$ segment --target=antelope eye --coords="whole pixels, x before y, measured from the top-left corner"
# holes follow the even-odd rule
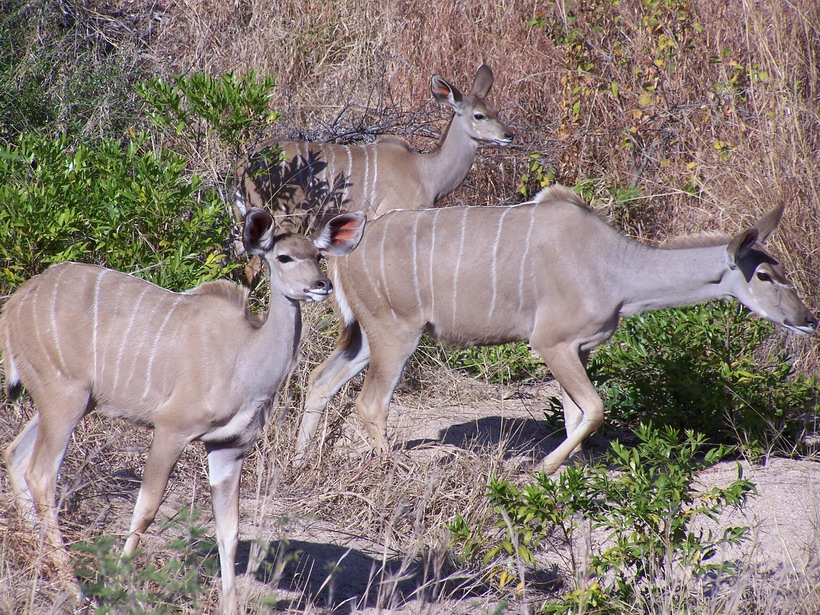
[[[765,282],[769,282],[773,279],[771,277],[768,273],[762,272],[757,272],[756,277],[761,281]]]
[[[288,255],[286,254],[281,254],[276,257],[278,262],[283,263],[288,263],[293,261],[294,259]]]
[[[475,113],[474,115],[474,119],[479,121],[482,120],[486,119],[486,117],[484,114],[480,113]]]

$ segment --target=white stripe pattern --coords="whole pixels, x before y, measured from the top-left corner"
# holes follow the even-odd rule
[[[380,259],[380,281],[386,301],[390,306],[392,315],[395,320],[398,320],[397,314],[390,297],[389,290],[389,285],[385,271],[385,245],[388,234],[388,227],[393,217],[385,216],[383,227],[381,230]]]
[[[488,314],[492,315],[495,309],[497,297],[498,276],[497,267],[498,253],[504,220],[506,216],[509,212],[511,208],[505,208],[503,212],[498,218],[498,222],[493,247],[491,262],[492,294],[492,297]]]
[[[418,309],[422,309],[422,300],[418,274],[418,244],[417,240],[418,234],[418,224],[420,215],[414,215],[414,223],[411,240],[412,246],[412,276]]]
[[[349,146],[344,146],[347,156],[348,162],[346,175],[344,179],[345,184],[344,188],[343,201],[342,200],[343,205],[350,200],[350,194],[349,194],[352,183],[351,178],[353,162],[352,152]]]
[[[436,228],[438,215],[441,210],[442,209],[438,208],[434,210],[432,223],[431,226],[431,247],[429,255],[429,279],[430,301],[430,313],[427,320],[433,321],[436,317],[435,304],[434,256],[436,245]]]
[[[145,284],[139,296],[134,304],[132,313],[122,338],[122,343],[120,347],[119,352],[115,366],[115,370],[114,381],[112,387],[112,392],[116,392],[118,384],[122,359],[128,350],[132,348],[128,341],[129,336],[136,323],[137,317],[140,313],[140,307],[144,297],[151,286]],[[130,380],[134,370],[132,369],[127,382],[126,387]]]
[[[61,267],[58,276],[55,281],[54,290],[52,297],[50,309],[50,313],[52,333],[54,338],[54,343],[57,354],[58,361],[62,367],[63,372],[67,372],[67,365],[60,344],[60,336],[58,330],[58,321],[56,311],[58,297],[59,283],[67,267]]]
[[[536,207],[532,206],[529,224],[523,249],[521,252],[521,259],[519,271],[519,284],[518,293],[519,295],[518,308],[520,312],[524,309],[524,300],[525,280],[526,268],[529,258],[530,245],[532,233],[535,222]]]
[[[167,312],[159,328],[156,333],[152,344],[150,353],[145,372],[146,385],[141,399],[147,399],[151,389],[153,381],[153,366],[159,346],[159,341],[162,337],[163,332],[172,315],[180,303],[182,298],[178,296],[173,296],[174,303]]]
[[[100,378],[98,370],[98,345],[97,341],[99,324],[99,293],[101,284],[106,271],[105,269],[99,269],[97,279],[94,288],[93,301],[92,299],[93,309],[92,335],[93,375],[94,383],[98,382]]]
[[[369,193],[369,197],[371,205],[375,210],[375,205],[377,202],[377,189],[376,191],[378,180],[378,155],[379,149],[376,147],[371,147],[374,155],[373,160],[373,176],[371,182],[371,187]]]
[[[39,299],[39,287],[36,287],[32,294],[30,305],[31,305],[32,321],[36,340],[39,347],[43,348],[47,348],[44,343],[40,325],[40,321],[37,307]],[[51,353],[45,352],[52,364],[56,369],[58,373],[63,373],[58,366],[51,355]]]
[[[367,186],[369,179],[369,158],[368,147],[364,146],[362,149],[364,157],[364,175],[362,185],[360,189],[362,199],[366,210],[370,210],[371,204],[368,200]]]
[[[452,286],[452,322],[454,326],[457,322],[456,317],[458,292],[458,281],[464,249],[464,244],[466,228],[466,219],[469,208],[465,206],[462,210],[462,216],[460,230],[459,248],[456,261],[456,265],[454,269],[454,274]]]

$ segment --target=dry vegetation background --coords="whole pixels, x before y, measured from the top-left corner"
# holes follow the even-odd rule
[[[771,248],[792,273],[795,286],[816,313],[820,309],[820,4],[815,0],[769,1],[655,0],[527,2],[519,0],[445,2],[340,0],[277,1],[255,0],[219,1],[82,0],[60,3],[65,19],[81,24],[65,48],[70,51],[45,85],[60,93],[74,58],[115,57],[126,89],[134,75],[171,75],[201,71],[216,75],[251,70],[275,75],[278,85],[271,106],[284,115],[271,129],[282,136],[361,143],[382,134],[400,134],[421,150],[432,149],[448,115],[430,97],[429,78],[437,73],[466,91],[479,64],[491,65],[496,80],[489,98],[518,136],[513,147],[484,150],[466,181],[444,204],[492,204],[517,202],[536,191],[542,178],[582,186],[586,195],[628,233],[648,241],[713,229],[734,233],[782,200],[787,212]],[[378,536],[391,558],[406,562],[421,554],[429,570],[441,572],[442,527],[457,513],[479,506],[489,475],[506,475],[499,455],[459,451],[444,466],[436,459],[388,466],[375,459],[352,465],[342,452],[300,476],[271,459],[289,459],[293,419],[281,416],[249,458],[242,494],[254,498],[246,513],[268,541],[287,532],[263,515],[310,513],[323,520],[344,514],[346,521],[333,531]],[[136,488],[128,473],[110,476],[110,468],[140,468],[148,439],[143,434],[118,436],[122,426],[97,418],[78,430],[86,449],[70,448],[62,494],[68,538],[88,538],[87,530],[113,532],[124,530]],[[1,569],[0,612],[42,613],[49,575],[31,562],[4,501],[0,523]],[[190,503],[209,509],[204,481],[190,495],[188,476],[203,476],[204,456],[196,449],[183,456],[165,511]],[[231,155],[207,143],[192,165],[220,186],[230,181]],[[816,339],[781,335],[804,372],[818,373],[820,358]],[[478,398],[447,374],[413,374],[470,404]],[[95,135],[118,110],[112,89],[110,104],[102,103],[89,113],[85,133]],[[331,330],[320,338],[324,315],[317,312],[313,335],[320,340],[305,355],[309,367],[327,351]],[[21,414],[3,424],[2,442],[8,442],[20,427]],[[27,17],[39,20],[43,3],[30,2]],[[413,389],[414,405],[424,406],[425,387]],[[35,37],[51,37],[51,23],[43,20]],[[36,54],[39,40],[31,39],[28,53]],[[291,384],[304,386],[304,369]],[[297,594],[292,608],[306,608]],[[105,53],[85,56],[90,46]],[[431,584],[431,595],[444,590]]]
[[[132,17],[142,45],[134,57],[151,74],[256,70],[276,76],[278,87],[272,104],[284,117],[273,129],[283,136],[349,142],[372,139],[377,134],[401,134],[422,150],[431,150],[447,116],[429,95],[429,78],[438,73],[466,90],[476,67],[486,61],[497,77],[490,98],[518,135],[515,147],[504,150],[485,149],[465,184],[444,203],[485,204],[521,200],[516,189],[527,172],[531,191],[536,188],[530,155],[560,183],[585,183],[591,196],[631,233],[648,240],[711,229],[735,232],[781,200],[788,204],[782,231],[773,239],[773,249],[793,273],[794,283],[813,309],[818,310],[820,229],[820,9],[816,2],[673,0],[503,2],[371,2],[362,0],[290,2],[191,0],[179,3],[127,2],[117,8]],[[817,371],[816,342],[794,339],[804,368]],[[215,157],[202,163],[224,178],[226,161]]]

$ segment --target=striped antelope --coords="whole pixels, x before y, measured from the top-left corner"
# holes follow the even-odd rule
[[[756,225],[735,236],[677,248],[657,248],[637,243],[616,232],[586,207],[578,196],[562,186],[544,189],[533,202],[511,207],[462,207],[390,212],[371,224],[359,248],[350,256],[336,260],[332,276],[343,321],[342,334],[331,356],[312,373],[297,445],[297,461],[302,462],[326,404],[344,383],[370,364],[356,407],[377,452],[388,450],[385,432],[388,406],[403,367],[425,330],[447,342],[462,346],[489,345],[527,339],[561,385],[567,438],[540,463],[543,470],[552,474],[603,423],[603,406],[585,371],[590,351],[611,337],[622,316],[655,309],[693,304],[719,298],[734,298],[762,317],[798,333],[812,333],[818,322],[787,284],[783,267],[761,246],[780,221],[782,205],[764,216]]]
[[[183,449],[193,440],[201,440],[207,450],[212,502],[221,567],[223,612],[236,614],[235,559],[238,541],[239,483],[242,459],[268,418],[271,399],[295,363],[301,332],[300,301],[323,301],[333,290],[317,263],[320,254],[342,255],[356,247],[366,219],[360,211],[332,218],[315,241],[299,235],[275,235],[272,215],[261,210],[250,210],[242,236],[247,252],[264,257],[271,273],[271,299],[266,319],[256,318],[247,311],[247,292],[227,280],[206,283],[185,293],[174,293],[132,276],[88,264],[61,263],[24,283],[7,302],[0,317],[0,337],[10,398],[24,385],[33,398],[37,412],[5,451],[6,466],[23,515],[34,523],[40,518],[45,543],[65,585],[78,592],[58,525],[55,499],[56,477],[70,438],[79,420],[95,406],[106,415],[153,428],[154,433],[123,554],[133,554],[141,536],[155,517],[171,471]]]
[[[476,72],[470,94],[463,96],[457,88],[438,76],[432,76],[431,89],[436,101],[450,105],[454,113],[435,150],[429,153],[419,153],[412,150],[405,141],[396,137],[383,137],[376,143],[358,146],[269,140],[239,162],[235,172],[237,180],[236,201],[240,215],[247,204],[284,214],[293,225],[295,216],[306,216],[301,222],[303,228],[312,229],[317,221],[332,213],[364,208],[370,218],[399,207],[416,209],[433,207],[437,200],[454,190],[465,178],[474,161],[477,147],[482,144],[508,145],[514,136],[499,118],[497,112],[485,99],[493,83],[493,72],[483,64]]]

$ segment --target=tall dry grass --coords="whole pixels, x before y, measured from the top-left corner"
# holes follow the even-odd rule
[[[155,74],[257,70],[275,75],[279,84],[272,105],[285,116],[273,129],[283,136],[362,141],[383,133],[401,134],[419,149],[430,150],[446,123],[447,113],[434,104],[429,92],[430,75],[439,74],[466,90],[479,63],[488,62],[497,77],[490,98],[518,135],[515,147],[484,150],[466,182],[444,203],[495,204],[522,200],[516,189],[533,160],[554,173],[556,182],[579,183],[633,235],[650,241],[711,228],[737,231],[782,199],[788,210],[772,248],[793,273],[794,283],[815,311],[820,311],[820,163],[820,5],[815,0],[713,1],[624,0],[619,3],[580,1],[423,2],[419,0],[379,3],[364,0],[287,2],[199,0],[160,4],[151,0],[78,1],[112,44],[111,53],[133,54],[129,62]],[[290,469],[295,423],[284,411],[299,404],[298,391],[249,457],[243,481],[243,536],[269,544],[281,538],[280,518],[338,519],[335,531],[378,540],[392,559],[420,557],[423,544],[440,544],[442,526],[456,513],[478,508],[489,475],[505,476],[498,452],[479,448],[442,459],[401,458],[394,466],[359,458],[349,446],[336,446],[301,474]],[[90,419],[75,439],[62,473],[63,525],[70,542],[126,529],[148,441],[144,434],[103,419]],[[47,613],[57,592],[48,571],[41,568],[6,499],[0,506],[0,612]],[[799,570],[805,577],[747,572],[734,594],[700,597],[703,612],[805,612],[817,612],[818,593],[804,582],[819,577],[815,559]],[[209,509],[202,450],[188,450],[174,476],[166,512],[186,503]],[[308,320],[306,364],[294,377],[297,391],[305,386],[305,370],[322,359],[334,334],[325,313]],[[818,374],[820,354],[816,341],[783,335],[780,342],[791,345],[800,369]],[[296,580],[284,610],[322,612],[322,608]],[[0,441],[9,442],[22,425],[23,416],[5,404]],[[214,152],[214,159],[197,161],[216,181],[226,178],[230,163]],[[140,45],[119,47],[114,32],[137,29]],[[441,595],[466,582],[475,596],[485,589],[479,576],[445,586]],[[372,604],[385,608],[400,602],[400,593],[387,591]],[[340,437],[344,421],[332,418],[330,435]],[[743,610],[751,595],[761,607]],[[530,194],[539,187],[532,177],[525,185]],[[453,572],[442,566],[437,573],[443,579]],[[0,475],[3,494],[9,493],[5,475]]]
[[[209,0],[189,0],[182,8],[165,10],[152,43],[155,71],[166,73],[255,69],[275,75],[279,84],[273,104],[285,117],[274,129],[284,136],[365,141],[380,133],[404,134],[419,149],[431,149],[447,115],[436,109],[429,93],[429,77],[436,72],[466,89],[478,64],[490,63],[497,78],[490,97],[518,134],[517,145],[507,150],[485,149],[466,183],[444,203],[509,203],[521,198],[515,190],[534,152],[562,183],[595,180],[590,191],[631,233],[649,240],[710,229],[736,232],[781,200],[788,204],[782,230],[773,240],[773,249],[792,272],[795,285],[813,308],[818,309],[820,230],[820,6],[812,0],[748,2],[629,0],[614,4],[590,1],[425,3],[415,0],[394,3],[309,1],[272,4],[255,0],[231,4]],[[799,358],[801,368],[816,373],[820,362],[816,342],[783,336]],[[639,188],[639,197],[622,203],[625,188]]]

